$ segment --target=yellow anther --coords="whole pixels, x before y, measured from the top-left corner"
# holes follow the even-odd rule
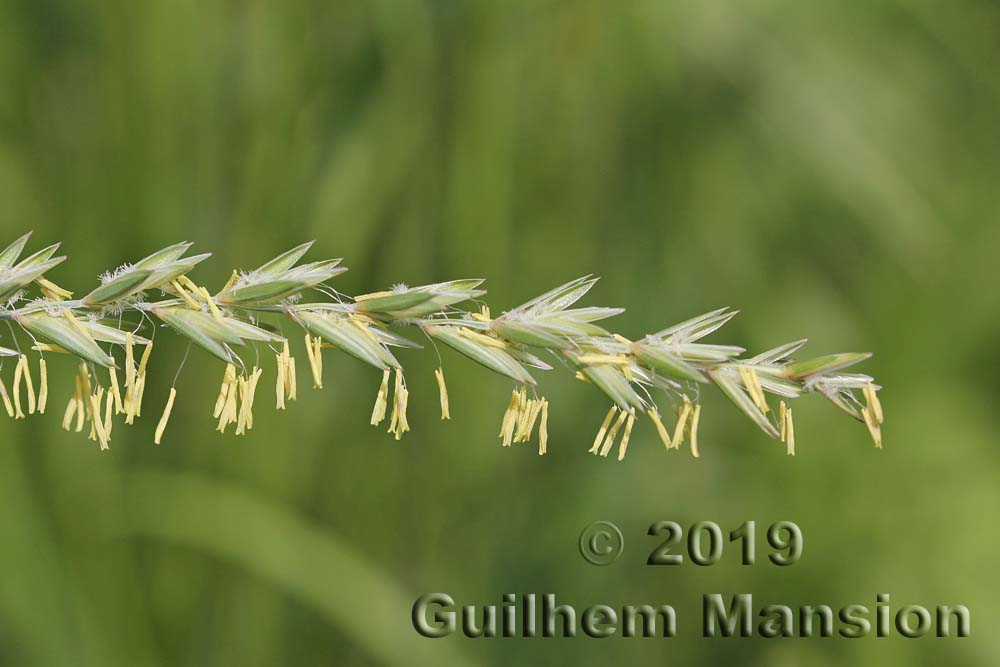
[[[263,373],[262,369],[255,367],[249,379],[249,391],[248,398],[250,405],[248,412],[248,421],[247,428],[252,430],[253,424],[253,414],[252,410],[255,399],[256,387]]]
[[[313,388],[322,389],[322,364],[319,347],[320,338],[313,339],[307,332],[305,335],[305,346],[313,380]]]
[[[486,323],[492,321],[492,319],[489,307],[484,304],[481,307],[480,312],[476,313],[470,313],[471,318],[477,321]]]
[[[202,298],[207,304],[212,315],[219,323],[224,322],[224,318],[217,306],[209,291],[204,287],[200,287],[198,290]]]
[[[170,391],[167,403],[157,426],[154,437],[154,444],[160,444],[170,416],[176,395],[176,390],[173,386]]]
[[[539,429],[539,455],[547,454],[548,429],[547,430],[548,416],[548,401],[543,398],[542,401]]]
[[[33,381],[30,371],[30,366],[26,355],[22,354],[19,359],[18,364],[22,367],[28,406],[28,414],[34,414],[37,406],[36,397]]]
[[[294,357],[288,357],[286,360],[286,378],[288,389],[288,400],[297,400],[297,377],[295,361]]]
[[[463,336],[472,340],[476,341],[485,346],[501,349],[507,349],[508,345],[505,341],[480,333],[466,327],[459,327],[458,331]]]
[[[576,371],[575,375],[574,377],[579,380],[585,382],[589,384],[590,382],[589,378],[580,371]]]
[[[509,425],[512,419],[516,419],[517,412],[520,400],[518,390],[516,389],[512,391],[511,398],[505,411],[499,435],[499,437],[506,440],[506,433],[507,435]],[[505,442],[505,446],[510,443]]]
[[[874,443],[877,448],[882,449],[882,439],[881,430],[870,410],[864,407],[861,411],[863,419],[868,429]]]
[[[109,370],[109,392],[113,397],[115,414],[122,414],[125,410],[120,391],[119,382],[116,369],[112,366]]]
[[[67,431],[69,431],[72,425],[73,418],[77,409],[77,399],[75,394],[69,401],[65,410],[62,423],[62,428]]]
[[[35,282],[39,285],[45,296],[54,301],[59,301],[73,297],[73,293],[44,278],[38,278]]]
[[[863,390],[869,409],[870,409],[877,424],[881,425],[884,419],[881,404],[877,394],[874,384],[868,383],[866,387]]]
[[[285,390],[286,380],[285,376],[286,366],[282,354],[276,354],[276,369],[277,367],[275,388],[276,396],[276,409],[285,410]]]
[[[395,368],[395,382],[393,402],[393,408],[388,432],[393,433],[396,440],[400,439],[402,434],[410,430],[407,419],[408,393],[403,377],[402,370],[399,366]]]
[[[600,454],[603,457],[607,457],[612,447],[619,431],[630,413],[621,409],[616,420],[609,430],[603,444]]]
[[[450,420],[450,415],[449,398],[446,384],[442,368],[437,368],[434,373],[438,384],[441,413],[441,420]]]
[[[378,338],[371,330],[371,326],[372,320],[356,313],[350,313],[349,318],[352,323],[374,341],[379,342]]]
[[[189,290],[196,296],[200,296],[200,290],[199,286],[195,283],[186,275],[181,275],[175,280]]]
[[[103,397],[104,391],[103,387],[99,387],[97,392],[89,395],[90,400],[91,422],[92,426],[91,437],[95,436],[99,442],[102,451],[109,449],[109,437],[106,429],[101,419],[101,401]]]
[[[233,287],[237,282],[239,278],[237,271],[233,270],[232,274],[224,287],[223,286],[222,292],[226,291]]]
[[[779,406],[779,415],[780,437],[781,442],[786,442],[787,434],[787,404],[782,399]]]
[[[614,365],[626,367],[630,365],[629,359],[624,355],[599,354],[595,353],[582,355],[577,358],[578,363],[589,365]]]
[[[36,342],[31,349],[40,352],[46,352],[64,354],[68,354],[68,351],[60,346],[53,344],[38,342]]]
[[[247,416],[249,388],[248,382],[246,376],[240,376],[237,381],[238,396],[240,403],[237,415],[237,420],[236,435],[242,435],[245,433],[248,419]]]
[[[145,375],[147,364],[150,357],[153,344],[152,340],[146,343],[142,356],[139,363],[138,370],[138,375]]]
[[[666,449],[672,449],[672,443],[670,435],[665,426],[656,407],[655,406],[646,412],[656,428],[658,434]]]
[[[690,429],[690,445],[692,455],[696,458],[700,457],[700,454],[698,446],[698,430],[701,408],[700,404],[696,404],[694,408]]]
[[[618,409],[616,405],[612,405],[607,414],[599,430],[592,446],[588,451],[588,453],[598,454],[606,433]]]
[[[380,298],[394,295],[394,292],[390,291],[379,291],[377,292],[370,293],[359,295],[354,297],[354,301],[357,303],[376,298]]]
[[[191,309],[200,310],[201,308],[200,304],[189,295],[187,291],[177,280],[172,280],[170,285],[187,304]]]
[[[21,385],[23,380],[24,370],[24,366],[22,362],[24,358],[22,354],[15,367],[13,386],[13,397],[14,403],[15,419],[24,419],[25,415],[22,409],[21,402]]]
[[[220,386],[220,391],[213,410],[213,418],[218,419],[221,415],[226,403],[231,386],[236,376],[236,367],[231,363],[226,365],[222,382]]]
[[[71,310],[64,308],[61,311],[63,315],[77,331],[86,337],[92,340],[92,337],[90,333],[79,321],[72,312]]]
[[[126,410],[130,400],[135,378],[134,349],[134,341],[132,332],[126,332],[125,337],[126,342],[125,345],[125,378],[126,400]]]
[[[110,441],[113,429],[112,413],[113,407],[113,397],[111,392],[109,389],[105,395],[105,401],[103,423],[107,437]]]
[[[383,371],[382,378],[369,424],[375,426],[379,425],[384,420],[387,406],[388,386],[391,372],[388,368]]]
[[[635,421],[636,414],[635,407],[631,408],[625,425],[625,429],[619,447],[618,459],[619,461],[623,460],[626,454],[633,426]]]
[[[73,430],[77,433],[82,432],[85,421],[86,411],[86,403],[84,402],[83,383],[79,373],[75,378],[75,389],[74,400],[77,407],[76,412],[76,422]]]
[[[0,397],[2,400],[6,411],[9,417],[14,418],[15,416],[15,412],[5,384],[0,377]]]
[[[795,440],[793,416],[792,409],[788,408],[785,414],[786,434],[786,451],[788,455],[795,456]]]
[[[765,395],[759,381],[759,378],[755,368],[750,367],[740,366],[739,371],[743,383],[747,389],[748,393],[761,412],[766,414],[769,410]]]
[[[47,366],[44,358],[39,358],[39,377],[40,375],[38,402],[38,412],[43,414],[46,410],[48,395],[48,389]]]
[[[684,399],[684,404],[679,415],[672,438],[673,447],[678,450],[684,441],[684,434],[688,418],[692,409],[691,402],[685,394]]]

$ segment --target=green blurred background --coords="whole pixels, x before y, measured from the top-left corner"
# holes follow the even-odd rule
[[[210,414],[222,364],[195,350],[180,377],[178,402],[163,446],[151,445],[156,416],[186,346],[173,336],[161,336],[153,356],[147,418],[131,430],[118,426],[109,453],[58,428],[58,414],[0,427],[0,663],[14,665],[151,665],[684,664],[819,665],[984,665],[1000,657],[996,576],[1000,399],[997,285],[1000,5],[986,1],[831,3],[775,2],[260,2],[0,0],[0,244],[35,229],[32,248],[60,240],[70,260],[49,277],[84,292],[99,273],[179,239],[216,253],[193,277],[212,286],[302,240],[317,239],[314,257],[343,256],[351,270],[335,282],[346,293],[473,276],[486,278],[495,313],[580,274],[603,275],[587,304],[628,306],[613,326],[634,337],[727,303],[745,312],[711,340],[759,349],[807,335],[812,353],[871,349],[868,369],[884,386],[886,450],[876,452],[862,427],[816,396],[797,403],[798,457],[788,457],[713,390],[704,396],[701,460],[663,451],[647,421],[640,424],[623,464],[585,455],[608,401],[558,370],[541,381],[551,405],[549,456],[500,448],[496,435],[511,384],[445,352],[454,420],[438,422],[433,350],[406,354],[413,430],[400,444],[366,424],[379,377],[350,358],[328,355],[326,390],[303,389],[287,414],[260,404],[255,429],[244,438],[218,436]],[[464,604],[497,604],[504,592],[553,592],[574,605],[670,602],[678,608],[681,636],[672,640],[424,640],[410,627],[410,606],[418,594],[445,591]],[[752,591],[759,603],[873,604],[877,592],[890,592],[894,605],[963,603],[973,610],[971,639],[701,640],[701,594]],[[717,567],[647,568],[643,563],[655,542],[644,529],[658,519],[717,521],[728,531],[745,521],[795,520],[805,532],[806,554],[794,567],[738,566],[734,548]],[[598,518],[621,524],[627,540],[624,558],[606,569],[589,566],[576,553],[579,531]],[[53,363],[53,413],[70,393],[69,363]]]

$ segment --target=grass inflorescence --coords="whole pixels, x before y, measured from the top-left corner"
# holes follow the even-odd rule
[[[247,365],[238,350],[266,345],[274,354],[274,402],[280,411],[297,398],[297,363],[280,321],[299,327],[313,388],[323,388],[323,352],[332,348],[353,356],[382,373],[370,420],[399,439],[410,429],[407,413],[409,393],[404,371],[393,349],[423,347],[397,331],[409,327],[516,383],[498,432],[503,446],[536,441],[539,454],[547,453],[549,402],[539,394],[534,372],[552,370],[551,359],[605,394],[612,403],[588,452],[606,457],[617,448],[617,459],[625,457],[636,420],[647,415],[666,450],[687,448],[699,457],[700,386],[713,383],[767,435],[783,442],[789,455],[796,453],[791,399],[816,391],[866,426],[877,448],[882,446],[882,409],[873,378],[843,370],[870,357],[867,353],[842,353],[798,361],[792,359],[807,341],[801,339],[749,357],[741,347],[700,342],[732,319],[738,311],[722,308],[632,341],[597,324],[623,311],[617,308],[575,306],[598,280],[590,275],[574,280],[495,317],[482,301],[481,279],[458,280],[414,287],[397,285],[389,290],[349,298],[326,284],[345,269],[337,258],[300,264],[313,243],[301,244],[252,271],[234,271],[226,285],[214,293],[187,275],[209,254],[187,256],[191,243],[175,244],[102,276],[99,285],[80,299],[44,276],[64,260],[55,244],[22,259],[28,233],[0,253],[0,316],[10,324],[14,348],[0,347],[0,358],[16,358],[10,391],[0,370],[0,398],[8,415],[16,419],[47,411],[48,395],[46,355],[60,353],[75,357],[77,372],[61,425],[68,431],[85,432],[107,450],[118,415],[130,426],[141,415],[153,338],[141,335],[159,324],[167,326],[223,363],[222,381],[213,412],[218,431],[242,434],[253,428],[253,411],[264,368]],[[167,429],[177,393],[172,385],[153,438],[158,445]],[[450,404],[443,368],[435,369],[442,419],[450,419]],[[38,356],[37,370],[19,346],[17,327],[26,335]],[[673,407],[675,418],[667,419],[654,396]],[[479,306],[472,311],[460,307],[467,302]],[[314,293],[321,301],[305,300]]]

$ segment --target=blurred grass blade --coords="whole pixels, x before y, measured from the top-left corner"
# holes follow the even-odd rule
[[[128,530],[135,535],[164,541],[237,565],[316,613],[359,647],[374,664],[414,667],[477,666],[473,658],[461,652],[455,643],[427,641],[413,631],[408,611],[417,595],[402,591],[385,572],[372,565],[372,559],[356,551],[321,527],[285,507],[264,500],[228,484],[172,473],[144,471],[128,473],[124,504]]]

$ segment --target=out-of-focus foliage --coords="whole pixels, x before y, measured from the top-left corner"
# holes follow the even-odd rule
[[[378,380],[351,357],[328,358],[324,392],[303,391],[287,413],[260,412],[255,430],[240,440],[213,435],[211,412],[223,364],[194,349],[180,375],[169,443],[151,445],[155,419],[118,434],[109,454],[58,431],[58,419],[0,423],[0,624],[4,665],[382,664],[400,658],[385,646],[415,646],[413,660],[494,664],[663,662],[710,664],[989,664],[1000,652],[990,563],[1000,546],[989,512],[999,504],[1000,303],[995,291],[1000,133],[996,132],[1000,6],[986,1],[833,3],[563,2],[51,2],[0,0],[0,239],[11,240],[30,228],[39,247],[58,241],[71,259],[47,274],[62,285],[95,285],[94,273],[185,237],[217,255],[192,273],[200,283],[224,284],[232,267],[265,262],[275,250],[312,238],[353,269],[336,280],[350,294],[401,281],[418,285],[464,275],[484,276],[493,306],[521,304],[543,286],[591,273],[603,276],[594,302],[630,304],[614,325],[632,338],[722,305],[745,310],[729,327],[752,350],[811,335],[811,351],[873,350],[869,368],[884,387],[886,450],[874,451],[862,430],[815,397],[796,408],[797,455],[793,460],[716,395],[705,395],[700,460],[664,450],[649,425],[633,433],[629,457],[619,465],[585,455],[607,401],[553,373],[542,378],[551,407],[548,457],[494,439],[511,387],[444,348],[453,420],[438,423],[434,356],[402,351],[414,410],[425,422],[401,443],[367,425]],[[573,604],[670,602],[679,609],[681,638],[665,640],[419,642],[410,627],[409,602],[428,591],[447,591],[463,603],[498,603],[503,592],[552,592]],[[868,604],[887,591],[895,604],[965,603],[974,611],[972,640],[700,640],[700,595],[752,591],[758,602]],[[717,567],[648,568],[645,527],[658,519],[715,520],[728,530],[745,521],[796,520],[806,534],[803,561],[790,568],[737,566],[732,553]],[[610,568],[592,568],[574,550],[580,528],[597,519],[615,520],[626,532],[626,555]],[[186,347],[174,337],[160,337],[152,371],[170,377]],[[74,368],[52,362],[52,404],[69,397]],[[345,605],[365,594],[355,609],[367,624],[349,621]],[[166,384],[147,400],[163,405]]]

